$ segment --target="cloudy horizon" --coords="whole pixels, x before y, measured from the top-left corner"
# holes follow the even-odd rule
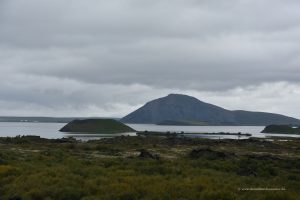
[[[278,0],[200,0],[175,0],[171,2],[166,0],[143,1],[137,0],[88,0],[84,1],[74,0],[0,0],[0,116],[106,117],[121,117],[133,111],[148,101],[174,93],[186,94],[230,110],[243,110],[279,113],[300,119],[300,45],[300,2],[295,0],[282,1]]]

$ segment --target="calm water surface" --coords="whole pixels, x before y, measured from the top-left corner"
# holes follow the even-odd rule
[[[72,136],[83,140],[96,139],[124,135],[135,135],[135,133],[124,133],[109,135],[111,134],[75,134],[77,135],[72,134],[62,133],[57,131],[65,125],[64,123],[26,123],[4,122],[0,122],[0,137],[14,137],[18,135],[36,135],[45,138],[53,139]],[[160,131],[164,132],[168,131],[173,132],[180,132],[182,131],[192,133],[213,133],[222,132],[239,133],[237,132],[246,133],[250,133],[254,137],[258,137],[263,138],[269,136],[281,136],[300,137],[299,135],[272,134],[267,134],[259,133],[265,128],[261,126],[164,126],[144,124],[128,124],[129,126],[138,131]],[[193,137],[203,137],[215,139],[221,138],[222,139],[229,138],[233,139],[237,139],[237,136],[215,135],[193,135]],[[247,138],[246,136],[241,138]]]

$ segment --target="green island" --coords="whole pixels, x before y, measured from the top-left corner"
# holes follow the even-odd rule
[[[270,126],[266,126],[264,130],[263,129],[262,133],[266,133],[281,134],[300,134],[300,127],[295,127],[288,125],[268,125]]]
[[[285,141],[273,139],[272,141],[261,139],[231,140],[214,140],[199,138],[192,138],[160,137],[152,136],[123,136],[83,142],[73,138],[53,139],[44,139],[37,136],[25,136],[0,138],[0,199],[7,200],[100,200],[222,200],[295,200],[300,198],[300,139],[294,138],[289,138]]]
[[[131,132],[135,132],[135,130],[128,126],[116,120],[112,119],[85,119],[83,120],[74,120],[70,122],[60,130],[61,132],[82,133],[96,133],[94,134],[101,133],[111,134],[118,133]]]

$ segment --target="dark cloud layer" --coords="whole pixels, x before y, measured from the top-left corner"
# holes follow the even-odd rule
[[[248,109],[278,112],[300,118],[299,107],[293,102],[300,99],[300,66],[300,2],[295,0],[255,0],[251,1],[239,0],[175,0],[171,2],[166,0],[143,1],[137,0],[111,0],[107,1],[89,0],[85,1],[73,0],[0,0],[0,115],[53,115],[62,116],[66,115],[87,116],[121,116],[134,109],[146,101],[171,92],[187,93],[231,109]],[[246,97],[251,98],[251,105],[248,105]]]

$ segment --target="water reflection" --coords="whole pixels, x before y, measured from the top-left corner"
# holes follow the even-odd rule
[[[75,138],[75,139],[84,141],[93,140],[104,138],[110,138],[120,136],[136,136],[136,132],[126,132],[128,133],[123,133],[107,134],[98,134],[82,133],[71,134],[69,133],[63,133],[63,137],[70,137]]]

